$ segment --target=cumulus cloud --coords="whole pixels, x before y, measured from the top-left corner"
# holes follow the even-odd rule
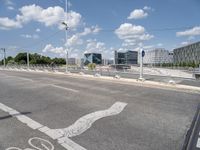
[[[105,43],[97,41],[96,39],[93,40],[89,39],[91,40],[87,40],[86,51],[83,53],[87,53],[91,52],[89,53],[94,52],[101,53],[105,51],[106,50]]]
[[[72,46],[79,45],[83,44],[83,40],[79,38],[81,37],[76,34],[74,35],[73,35],[69,38],[67,40],[66,46]]]
[[[47,44],[43,50],[41,51],[44,53],[50,52],[56,54],[60,54],[61,55],[65,53],[65,51],[63,47],[55,47],[50,44]]]
[[[176,33],[176,34],[178,37],[183,36],[195,36],[200,35],[200,26],[198,26],[194,27],[194,28],[179,32]]]
[[[147,33],[146,34],[145,28],[139,25],[135,25],[128,23],[123,23],[125,24],[121,24],[119,28],[115,30],[115,34],[117,35],[119,39],[123,40],[125,42],[121,45],[124,46],[132,46],[137,45],[142,42],[145,41],[149,40],[153,38],[153,35],[151,35]]]
[[[66,43],[67,45],[65,46],[74,46],[83,44],[83,40],[81,38],[90,34],[97,34],[100,30],[101,29],[97,26],[93,26],[91,27],[85,27],[83,32],[77,33],[73,35],[69,38],[68,38]]]
[[[8,30],[16,28],[21,28],[22,27],[21,23],[14,20],[10,19],[6,17],[4,18],[0,18],[0,29],[4,30]]]
[[[148,13],[146,12],[142,9],[137,9],[133,10],[130,14],[127,19],[140,19],[144,18],[148,16]]]
[[[80,24],[82,16],[78,13],[73,11],[71,11],[68,13],[66,13],[62,7],[58,6],[53,7],[49,7],[45,9],[37,5],[33,4],[33,5],[24,6],[19,9],[20,12],[21,13],[16,15],[15,19],[4,18],[0,18],[0,22],[2,20],[4,21],[0,23],[0,29],[9,29],[22,27],[25,24],[31,22],[29,21],[34,21],[39,22],[43,24],[48,27],[48,26],[52,26],[55,25],[59,27],[61,26],[61,22],[63,21],[67,22],[67,23],[70,28],[74,28],[78,26]],[[7,27],[7,24],[13,22],[11,23],[16,25],[15,26]]]

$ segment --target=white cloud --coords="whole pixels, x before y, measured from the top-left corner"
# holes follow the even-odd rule
[[[164,45],[162,43],[158,43],[157,45],[158,47],[162,47]]]
[[[47,44],[43,50],[41,51],[44,53],[50,52],[56,54],[60,54],[61,55],[65,53],[65,51],[63,47],[55,47],[50,44]]]
[[[83,44],[83,40],[82,39],[81,40],[79,36],[75,34],[76,35],[72,35],[71,37],[67,39],[67,46],[74,46]]]
[[[38,28],[34,31],[39,32],[40,32],[42,31]]]
[[[73,35],[69,38],[67,40],[66,46],[74,46],[83,44],[83,40],[81,38],[90,34],[97,34],[100,30],[101,29],[97,26],[93,26],[91,27],[85,27],[83,32],[77,33]]]
[[[119,39],[123,40],[125,42],[121,45],[126,47],[129,46],[133,46],[137,45],[142,42],[145,41],[152,39],[154,36],[149,34],[145,32],[145,28],[141,26],[137,25],[135,25],[128,23],[123,23],[125,24],[121,24],[119,28],[115,30],[115,34],[117,35]]]
[[[200,35],[200,26],[198,26],[194,27],[194,28],[179,32],[176,33],[176,34],[178,37],[183,36],[195,36]]]
[[[14,5],[14,3],[10,0],[4,0],[5,4],[8,5]]]
[[[149,6],[145,6],[144,5],[143,10],[151,10],[153,9]]]
[[[130,13],[130,14],[127,19],[140,19],[144,18],[148,16],[148,13],[144,12],[144,10],[140,9],[136,9],[134,10]]]
[[[33,39],[38,39],[40,37],[36,34],[31,35],[29,34],[21,34],[20,36],[24,38]]]
[[[18,22],[13,20],[6,17],[4,18],[0,18],[0,29],[5,30],[7,30],[16,28],[20,28],[23,26]]]
[[[8,6],[7,9],[12,10],[14,10],[14,7],[12,6]]]
[[[16,15],[15,19],[4,18],[0,18],[2,20],[6,20],[18,25],[19,26],[14,26],[13,28],[21,27],[25,24],[31,21],[34,21],[39,22],[43,24],[48,27],[48,26],[52,26],[55,25],[59,27],[61,26],[61,22],[65,21],[68,25],[71,28],[75,28],[81,23],[81,19],[82,17],[79,13],[72,11],[71,11],[68,13],[66,13],[62,7],[58,6],[53,7],[49,7],[45,9],[37,5],[33,4],[33,5],[24,6],[19,9],[20,13],[21,14]],[[0,24],[0,28],[3,29],[12,29],[12,27],[8,28],[7,27],[5,22],[1,23]]]
[[[88,52],[92,53],[90,52],[102,53],[106,50],[105,43],[101,42],[99,42],[95,39],[93,40],[89,40],[87,41],[86,50],[84,53],[90,53]]]
[[[185,41],[180,44],[182,45],[188,45],[190,43],[187,41]]]

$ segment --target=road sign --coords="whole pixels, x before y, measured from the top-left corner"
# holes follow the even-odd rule
[[[145,55],[145,51],[143,49],[142,53],[142,57],[146,56]]]

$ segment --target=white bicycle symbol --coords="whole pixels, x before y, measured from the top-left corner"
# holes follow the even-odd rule
[[[31,137],[28,141],[28,142],[31,147],[32,148],[25,148],[24,150],[50,150],[54,150],[54,147],[51,142],[48,141],[44,139],[36,137],[32,138]],[[24,149],[20,149],[22,148],[15,147],[11,147],[9,148],[5,149],[7,150],[22,150]]]

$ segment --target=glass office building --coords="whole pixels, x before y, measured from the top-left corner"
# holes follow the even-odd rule
[[[196,42],[196,43],[191,44],[178,48],[174,49],[174,55],[173,59],[175,64],[184,63],[189,63],[194,62],[195,64],[199,64],[200,62],[200,42]]]
[[[98,53],[85,53],[84,56],[84,65],[88,65],[89,63],[102,64],[102,55]]]
[[[138,53],[137,51],[133,51],[119,52],[115,51],[115,55],[114,53],[115,59],[115,64],[137,64],[138,58]]]

